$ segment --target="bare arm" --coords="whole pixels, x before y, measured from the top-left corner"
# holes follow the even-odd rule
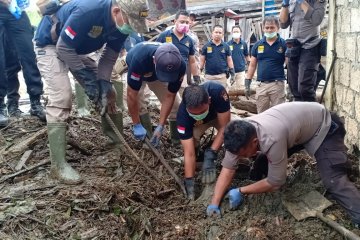
[[[248,79],[252,79],[256,70],[257,64],[257,58],[256,58],[252,56],[250,60],[249,68],[248,69],[246,78]]]
[[[204,69],[205,65],[205,57],[206,56],[202,55],[200,57],[200,69]]]
[[[275,186],[270,184],[267,180],[267,178],[266,178],[252,184],[242,187],[240,187],[240,192],[244,194],[255,194],[268,192],[272,192],[277,190],[281,187],[279,186]]]
[[[290,25],[289,16],[289,7],[282,7],[280,13],[279,17],[279,21],[281,26],[281,28],[285,29]]]
[[[233,178],[235,174],[236,170],[234,170],[223,167],[221,171],[215,186],[214,194],[212,198],[211,204],[219,206],[222,199],[226,191],[230,185]]]
[[[231,56],[228,56],[227,59],[227,64],[229,69],[234,68],[233,60]]]
[[[168,91],[161,106],[160,113],[160,115],[159,124],[164,125],[168,116],[169,116],[172,107],[176,96],[176,93],[172,93]]]
[[[135,90],[128,86],[127,89],[127,101],[129,113],[132,119],[134,125],[140,123],[139,112],[138,93],[139,92]]]
[[[219,150],[219,149],[223,143],[224,139],[224,130],[228,122],[230,122],[230,115],[231,117],[230,111],[226,111],[228,112],[221,113],[217,113],[217,117],[219,125],[218,133],[217,134],[211,146],[211,149],[216,151]]]
[[[189,63],[191,68],[191,72],[192,76],[197,76],[199,75],[198,68],[196,64],[195,56],[194,55],[190,55],[192,56],[189,56]]]
[[[185,178],[190,178],[194,177],[195,173],[196,163],[195,149],[194,140],[195,139],[191,138],[186,140],[181,140],[181,142],[184,152],[184,162]]]

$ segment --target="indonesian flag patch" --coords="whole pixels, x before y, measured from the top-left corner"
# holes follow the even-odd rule
[[[185,127],[181,126],[178,126],[177,129],[180,134],[185,134]]]
[[[141,76],[141,75],[138,74],[133,72],[131,75],[131,79],[137,81],[139,81]]]
[[[69,25],[65,30],[66,35],[71,39],[73,40],[77,34]]]

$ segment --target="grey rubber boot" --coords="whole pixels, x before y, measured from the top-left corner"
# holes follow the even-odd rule
[[[120,81],[112,81],[114,87],[115,87],[117,94],[116,103],[118,107],[124,111],[126,110],[126,107],[125,107],[123,99],[124,83]]]
[[[170,136],[171,141],[174,146],[180,145],[180,140],[179,135],[177,129],[177,125],[176,120],[169,120],[169,124]]]
[[[89,105],[88,100],[88,98],[82,86],[77,82],[75,82],[75,92],[77,109],[78,115],[81,117],[85,117],[90,115]]]
[[[150,139],[152,135],[152,126],[151,119],[149,113],[144,113],[146,114],[140,115],[140,121],[143,126],[146,130],[147,131],[147,135]]]
[[[57,179],[61,182],[65,184],[78,184],[82,182],[81,178],[78,172],[70,166],[67,162],[65,158],[66,154],[66,123],[62,122],[57,123],[47,123],[48,132],[48,136],[50,149],[51,163],[51,177]]]
[[[121,144],[121,142],[104,116],[102,116],[101,119],[101,124],[103,133],[110,138],[111,142],[111,144]],[[122,112],[118,112],[120,113],[113,114],[109,114],[110,117],[113,121],[115,125],[121,134],[123,135],[123,116]]]
[[[9,119],[7,115],[6,104],[5,106],[4,99],[2,98],[0,98],[0,127],[6,127],[8,125],[9,121]]]

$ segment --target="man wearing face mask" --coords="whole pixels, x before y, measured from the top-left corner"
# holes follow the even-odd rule
[[[320,59],[320,44],[321,40],[320,35],[320,25],[324,18],[328,1],[322,0],[283,0],[280,15],[281,28],[285,29],[291,25],[291,40],[287,40],[289,46],[287,54],[289,61],[287,65],[288,71],[288,81],[291,92],[293,94],[295,101],[316,101],[316,87],[317,73],[319,69]]]
[[[131,31],[143,32],[147,31],[145,21],[148,11],[147,0],[73,0],[63,5],[53,16],[44,15],[39,25],[35,39],[38,64],[41,74],[48,86],[49,101],[46,108],[46,113],[51,159],[51,176],[67,184],[77,184],[82,181],[79,175],[65,160],[66,137],[66,121],[70,114],[72,93],[68,70],[73,74],[75,78],[83,87],[88,97],[98,108],[102,115],[108,112],[119,129],[121,129],[118,109],[115,102],[116,94],[110,81],[112,69],[126,38]],[[102,117],[103,132],[115,143],[120,142],[107,123],[105,117]],[[106,44],[98,63],[88,55],[102,48]]]
[[[227,83],[226,72],[229,70],[231,77],[231,82],[233,82],[235,78],[235,73],[233,61],[231,55],[231,51],[229,45],[223,41],[224,28],[220,25],[215,25],[212,34],[212,40],[205,44],[202,49],[200,59],[200,68],[201,72],[205,66],[205,81],[217,81],[223,85],[226,89],[228,88]]]
[[[179,50],[181,55],[187,66],[189,66],[191,70],[191,74],[193,75],[193,82],[200,83],[200,78],[194,55],[195,51],[194,44],[191,38],[187,34],[189,31],[189,13],[184,10],[179,10],[175,16],[175,27],[171,29],[167,30],[160,34],[158,38],[157,37],[157,42],[167,43],[171,43],[175,45]],[[170,125],[170,133],[173,143],[178,144],[179,140],[178,135],[176,129],[176,122],[171,120]],[[188,83],[187,81],[183,81],[182,88],[186,87]]]
[[[223,143],[223,133],[226,125],[230,120],[230,104],[229,97],[224,87],[218,83],[213,81],[209,81],[200,85],[191,85],[185,88],[182,101],[177,112],[177,128],[184,151],[185,177],[184,182],[189,199],[194,200],[194,179],[196,163],[196,154],[195,149],[199,144],[200,138],[208,128],[215,127],[218,132],[211,146],[205,150],[204,157],[204,162],[202,168],[202,183],[206,184],[214,182],[216,178],[216,171],[214,162],[217,158],[217,153]]]
[[[235,75],[235,81],[231,83],[230,88],[230,90],[237,91],[235,90],[239,90],[244,86],[245,74],[245,69],[246,65],[250,60],[250,58],[248,52],[247,44],[241,38],[241,31],[240,26],[236,25],[232,27],[232,39],[228,43],[230,47],[230,49],[232,53],[232,58],[234,63]]]
[[[285,41],[278,35],[279,25],[278,19],[273,16],[266,16],[263,21],[263,25],[264,37],[253,46],[251,54],[251,58],[249,67],[245,81],[246,91],[248,94],[250,91],[250,85],[257,67],[257,76],[258,86],[256,90],[256,98],[257,112],[260,113],[275,105],[285,102],[285,76],[284,69],[286,45]]]

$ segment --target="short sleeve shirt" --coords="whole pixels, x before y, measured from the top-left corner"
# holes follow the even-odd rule
[[[296,145],[303,145],[309,154],[313,156],[323,141],[330,128],[331,122],[330,112],[321,104],[312,102],[291,102],[277,105],[258,115],[247,118],[247,121],[254,125],[257,133],[257,137],[259,141],[260,151],[266,155],[268,159],[268,174],[267,179],[270,184],[277,186],[284,184],[286,180],[286,172],[288,160],[287,155],[287,150]],[[230,169],[235,169],[239,160],[238,156],[227,151],[222,163],[223,167]]]
[[[153,57],[157,48],[162,44],[158,42],[142,42],[134,46],[128,53],[126,58],[126,62],[128,66],[128,73],[127,80],[128,86],[137,91],[139,91],[141,87],[143,81],[151,82],[158,80],[155,70],[155,65],[153,61]],[[181,66],[179,70],[178,81],[174,82],[168,84],[168,90],[172,93],[176,93],[180,89],[183,78],[186,71],[186,66],[184,61],[182,61]]]
[[[189,139],[193,137],[193,128],[202,124],[205,124],[217,118],[217,114],[226,112],[230,110],[230,104],[229,97],[227,93],[225,88],[220,84],[212,81],[208,81],[201,85],[200,86],[204,88],[208,93],[211,100],[209,107],[209,112],[205,119],[197,121],[189,115],[186,108],[186,104],[183,99],[180,105],[177,114],[177,128],[179,135],[180,139],[183,140]]]
[[[267,42],[265,37],[254,44],[252,50],[251,55],[257,59],[257,65],[258,63],[257,72],[258,81],[268,81],[281,80],[285,80],[284,65],[285,61],[285,57],[286,45],[285,40],[278,35],[277,40],[270,46]]]
[[[228,42],[228,44],[232,53],[232,57],[234,65],[235,72],[241,72],[245,71],[246,64],[246,60],[245,57],[249,55],[248,53],[248,49],[246,43],[242,40],[238,43],[233,40],[232,40]]]
[[[62,26],[58,33],[66,44],[70,47],[75,49],[78,54],[86,54],[91,53],[102,48],[105,43],[108,46],[116,52],[120,52],[121,49],[128,35],[120,33],[113,22],[111,15],[112,0],[94,0],[90,1],[76,0],[72,0],[65,4],[57,11],[56,16],[59,22],[59,26]],[[55,44],[51,39],[51,20],[49,16],[44,16],[38,27],[35,40],[37,46],[42,47]]]
[[[204,45],[201,52],[202,55],[205,56],[205,73],[209,75],[215,75],[222,74],[226,72],[228,67],[227,64],[227,56],[231,56],[231,52],[230,48],[228,44],[222,41],[219,45],[215,45],[212,41],[210,41]]]
[[[171,29],[161,33],[157,39],[157,42],[168,43],[173,43],[179,50],[182,57],[186,64],[188,64],[188,62],[189,56],[193,56],[195,54],[195,50],[193,41],[191,37],[186,34],[184,36],[180,41],[177,36],[174,34],[173,29]]]

